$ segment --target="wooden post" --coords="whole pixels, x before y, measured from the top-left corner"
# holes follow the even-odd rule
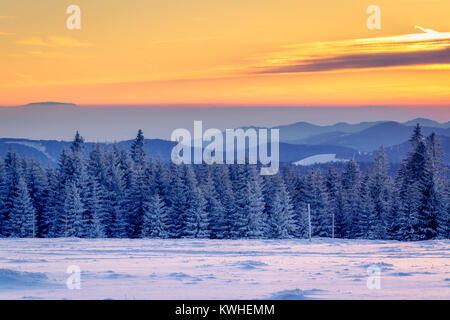
[[[308,222],[309,238],[310,243],[311,241],[312,236],[311,223],[311,218],[310,209],[310,205],[308,202],[307,206],[308,212]]]
[[[33,211],[33,220],[32,233],[32,237],[35,238],[35,214]]]
[[[335,237],[335,215],[333,212],[332,217],[332,239],[336,238]]]

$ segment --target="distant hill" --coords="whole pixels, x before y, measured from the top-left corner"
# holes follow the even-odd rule
[[[385,151],[389,162],[394,163],[400,163],[407,155],[411,150],[411,145],[409,141],[393,146],[385,148]],[[442,148],[444,152],[444,163],[450,164],[450,137],[446,136],[438,136]],[[376,154],[376,151],[358,155],[357,159],[358,161],[369,162],[373,160]]]
[[[21,107],[28,107],[45,106],[53,106],[70,107],[74,107],[77,105],[72,103],[53,102],[33,102],[35,103],[30,103],[23,106]]]
[[[404,124],[408,126],[415,126],[418,122],[421,126],[426,127],[430,127],[441,128],[445,129],[450,128],[450,122],[442,123],[432,120],[423,118],[416,118],[416,119],[405,122]]]
[[[55,166],[63,149],[69,149],[72,142],[49,140],[38,140],[16,139],[0,139],[0,157],[4,158],[10,147],[17,152],[20,156],[34,159],[39,161],[44,165]],[[170,160],[170,153],[175,143],[170,141],[167,141],[156,139],[145,140],[145,149],[148,155],[155,158],[160,158],[165,161]],[[119,146],[129,150],[131,145],[132,141],[123,141],[116,144]],[[95,143],[88,143],[85,144],[85,154],[88,155]],[[103,147],[112,146],[112,143],[98,143]]]
[[[412,126],[408,126],[397,122],[384,122],[372,126],[359,132],[350,134],[343,132],[332,132],[294,141],[291,143],[308,144],[314,145],[321,144],[343,146],[355,149],[362,152],[369,152],[377,149],[380,145],[384,145],[385,147],[398,145],[408,140],[412,133]],[[445,136],[450,137],[450,128],[445,129],[432,127],[422,127],[423,133],[428,136],[432,131],[441,136]]]
[[[355,133],[371,127],[378,124],[383,122],[364,122],[356,124],[350,124],[342,122],[327,126],[321,126],[313,124],[306,122],[301,122],[295,123],[288,125],[272,127],[272,129],[280,129],[280,141],[288,143],[294,143],[301,144],[302,139],[306,139],[312,137],[320,135],[324,135],[336,132],[349,133]],[[255,127],[246,127],[244,129],[251,128],[260,129]]]
[[[38,141],[23,139],[0,139],[0,157],[4,158],[10,147],[14,149],[20,156],[34,159],[39,161],[44,165],[55,166],[63,149],[69,149],[71,143],[63,141],[56,141],[38,140]],[[320,154],[331,153],[336,154],[336,157],[343,159],[349,159],[355,155],[357,151],[351,148],[336,146],[319,145],[315,146],[307,145],[297,145],[280,143],[280,162],[295,162],[314,155]],[[172,149],[175,144],[174,142],[156,139],[145,139],[145,148],[147,155],[155,158],[159,158],[165,161],[169,161],[171,156]],[[131,146],[132,140],[117,143],[118,146],[129,150]],[[88,155],[95,143],[85,143],[85,154]],[[113,146],[109,143],[98,143],[101,147]]]
[[[391,121],[384,121],[364,122],[356,124],[342,123],[338,123],[327,126],[322,126],[316,125],[306,122],[299,122],[288,125],[272,127],[272,129],[280,129],[280,141],[291,144],[322,145],[338,145],[356,149],[363,152],[372,151],[382,144],[386,146],[391,146],[399,144],[407,140],[411,133],[412,127],[419,123],[423,128],[425,135],[435,131],[438,135],[450,136],[450,123],[441,123],[431,120],[422,118],[418,118],[407,122],[402,123]],[[258,129],[262,128],[249,126],[242,129],[247,129],[251,128]]]
[[[280,162],[298,162],[310,157],[317,157],[321,159],[331,159],[330,155],[340,160],[347,160],[353,157],[359,161],[372,161],[375,152],[380,145],[384,145],[389,157],[389,161],[395,163],[400,162],[410,149],[408,140],[412,133],[414,122],[433,126],[422,126],[424,136],[434,132],[440,137],[445,155],[445,161],[450,164],[450,127],[446,128],[448,124],[435,122],[431,120],[419,118],[405,123],[393,122],[365,122],[357,124],[339,123],[328,126],[320,126],[305,122],[300,122],[290,125],[274,127],[280,129]],[[56,165],[60,154],[63,148],[70,148],[70,142],[51,140],[36,140],[1,138],[0,143],[0,157],[4,157],[9,147],[13,147],[20,155],[36,159],[43,164]],[[148,156],[157,157],[169,162],[174,142],[158,139],[148,139],[145,146]],[[129,150],[132,140],[116,142],[120,146]],[[40,104],[30,104],[27,108],[33,108],[38,105],[42,105],[46,108],[54,103],[49,102]],[[88,142],[86,146],[86,154],[90,152],[94,143]],[[107,146],[113,144],[103,141],[100,145]],[[67,104],[68,108],[77,107],[72,104]],[[257,127],[247,127],[243,129],[251,128],[260,129]],[[116,131],[120,132],[121,128],[119,126]]]

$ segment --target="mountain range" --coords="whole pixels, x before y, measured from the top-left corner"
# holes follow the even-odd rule
[[[305,122],[300,122],[289,125],[272,127],[280,130],[280,162],[295,162],[320,155],[331,155],[333,159],[347,160],[353,157],[360,162],[371,162],[379,145],[384,145],[390,162],[398,164],[410,150],[410,146],[408,140],[412,133],[413,127],[418,123],[422,125],[423,133],[427,135],[434,131],[439,137],[445,156],[445,162],[450,165],[450,123],[440,123],[427,119],[420,118],[403,123],[388,121],[363,122],[358,124],[338,123],[328,126],[320,126]],[[60,154],[63,148],[70,148],[70,142],[66,141],[1,138],[0,143],[0,157],[4,157],[10,146],[21,155],[33,158],[51,166],[56,165]],[[170,141],[158,139],[146,139],[145,147],[148,155],[154,157],[158,157],[165,161],[170,160],[171,151],[175,143]],[[116,142],[119,147],[130,148],[132,140]],[[95,143],[87,142],[85,152],[89,153]],[[100,143],[104,147],[112,144],[107,142]]]

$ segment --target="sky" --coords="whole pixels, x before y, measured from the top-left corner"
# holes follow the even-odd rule
[[[0,105],[12,106],[41,101],[55,101],[75,103],[79,105],[150,105],[267,106],[415,106],[422,108],[450,107],[450,2],[446,0],[370,0],[322,0],[314,1],[292,0],[126,0],[73,0],[69,1],[39,0],[0,1]],[[66,27],[67,7],[74,4],[81,8],[81,30],[70,30]],[[370,30],[365,23],[370,15],[365,10],[375,3],[381,10],[381,29]]]

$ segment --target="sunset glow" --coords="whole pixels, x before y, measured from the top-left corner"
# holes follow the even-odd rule
[[[68,16],[65,11],[72,2],[47,0],[41,1],[18,0],[0,3],[0,105],[17,105],[38,101],[59,101],[90,105],[170,104],[245,105],[284,105],[288,106],[317,105],[339,106],[380,105],[450,106],[450,21],[448,17],[449,1],[378,1],[381,11],[382,30],[368,30],[366,8],[370,3],[348,0],[338,2],[329,0],[315,4],[309,1],[207,1],[203,0],[183,1],[75,1],[81,9],[82,30],[68,30],[65,24]]]

